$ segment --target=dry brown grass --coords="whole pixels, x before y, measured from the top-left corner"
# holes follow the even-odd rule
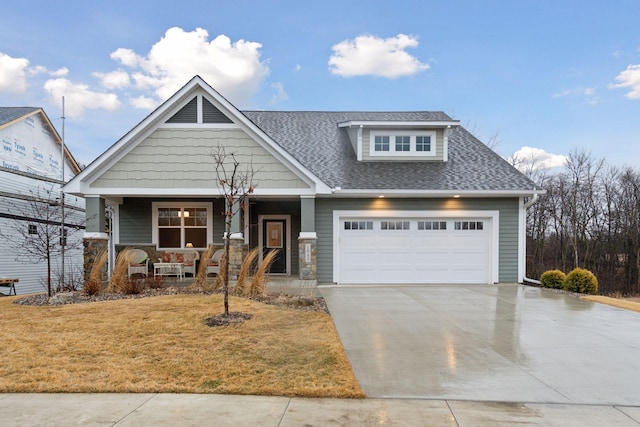
[[[0,323],[13,326],[0,329],[0,392],[159,392],[214,393],[301,396],[363,397],[339,340],[332,319],[324,313],[305,312],[271,306],[245,299],[232,297],[234,310],[252,314],[254,318],[234,327],[210,328],[202,322],[212,314],[212,307],[222,306],[222,295],[196,295],[190,294],[50,307],[25,306],[12,304],[16,297],[0,298]]]
[[[604,296],[596,295],[590,295],[586,296],[581,296],[580,299],[601,303],[624,309],[640,312],[640,302],[636,302],[631,299],[621,299]]]
[[[242,295],[248,293],[249,289],[250,289],[247,285],[247,279],[250,275],[254,268],[255,260],[257,259],[260,248],[256,247],[249,252],[243,261],[238,277],[236,285],[233,293],[236,295]]]
[[[208,261],[212,256],[214,252],[214,246],[209,246],[206,252],[204,252],[201,256],[197,274],[191,287],[202,290],[210,287],[207,281],[207,273],[206,273]]]
[[[277,255],[277,250],[270,250],[263,258],[262,262],[259,265],[252,279],[251,286],[249,290],[249,295],[259,295],[264,293],[265,287],[267,280],[266,274],[269,270]]]
[[[100,292],[102,289],[101,281],[102,277],[102,270],[107,261],[108,256],[108,252],[105,250],[99,252],[95,258],[87,281],[84,285],[83,290],[86,294],[90,295],[94,295]]]
[[[126,293],[124,291],[127,285],[128,277],[127,279],[128,271],[129,259],[131,255],[129,248],[124,248],[118,255],[115,262],[115,266],[111,276],[111,278],[105,290],[106,292],[121,293]]]

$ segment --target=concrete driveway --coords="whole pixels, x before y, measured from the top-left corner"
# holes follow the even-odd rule
[[[640,313],[633,312],[581,300],[573,296],[521,285],[471,286],[412,286],[320,286],[321,293],[325,298],[352,366],[361,386],[369,397],[413,398],[509,402],[640,405]]]

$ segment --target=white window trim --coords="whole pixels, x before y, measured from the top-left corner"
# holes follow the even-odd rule
[[[211,203],[207,202],[194,202],[186,201],[184,202],[152,202],[152,243],[154,243],[159,250],[179,249],[183,249],[185,248],[163,248],[159,247],[159,232],[157,222],[158,224],[158,208],[207,208],[207,223],[206,232],[207,246],[213,242],[213,208]],[[181,239],[183,239],[185,235],[181,235]],[[203,248],[195,248],[196,250]]]
[[[432,157],[436,156],[436,131],[371,131],[369,138],[369,154],[373,157],[408,157]],[[395,136],[410,136],[410,151],[395,151]],[[429,136],[431,139],[431,151],[416,151],[416,136]],[[389,151],[375,151],[375,136],[389,136]]]

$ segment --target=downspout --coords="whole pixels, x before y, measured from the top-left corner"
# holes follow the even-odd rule
[[[526,277],[526,226],[525,224],[525,245],[523,265],[524,270],[523,281],[533,283],[539,285],[542,283],[538,280]],[[525,222],[526,220],[526,210],[538,201],[540,195],[534,190],[532,199],[527,202],[523,205],[525,212]]]

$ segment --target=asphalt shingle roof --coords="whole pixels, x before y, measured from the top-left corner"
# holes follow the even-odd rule
[[[337,127],[340,122],[352,121],[451,121],[450,117],[441,112],[289,112],[267,111],[242,111],[246,116],[308,169],[329,186],[350,189],[388,190],[393,189],[458,191],[495,191],[499,190],[530,191],[538,186],[462,127],[454,128],[449,137],[448,162],[428,161],[393,161],[359,162],[349,140],[346,129]]]
[[[40,108],[34,107],[0,107],[0,125],[5,124],[39,109]]]

